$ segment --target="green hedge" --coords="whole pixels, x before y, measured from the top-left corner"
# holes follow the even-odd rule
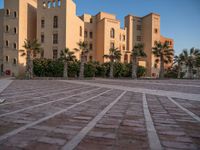
[[[35,76],[42,77],[62,77],[63,75],[63,66],[64,66],[63,62],[59,59],[55,60],[49,59],[42,58],[44,59],[34,59],[33,63],[34,65],[33,69]],[[85,68],[84,73],[85,77],[108,77],[109,75],[110,63],[105,63],[101,64],[98,62],[89,62],[85,64]],[[131,64],[125,64],[117,62],[115,63],[114,64],[114,77],[120,78],[121,77],[131,77]],[[80,66],[80,62],[78,61],[73,62],[69,63],[68,68],[68,76],[71,77],[78,77]],[[146,71],[147,70],[143,67],[139,66],[138,69],[137,73],[138,77],[144,76]]]

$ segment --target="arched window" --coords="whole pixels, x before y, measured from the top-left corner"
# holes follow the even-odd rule
[[[82,27],[80,25],[80,35],[82,38]]]
[[[49,1],[48,2],[48,8],[51,8],[52,3]]]
[[[61,5],[61,0],[58,0],[57,3],[58,7],[62,6]]]
[[[17,13],[18,12],[14,11],[14,18],[17,18]]]
[[[46,2],[43,2],[43,8],[46,8]]]
[[[9,16],[10,14],[10,10],[8,8],[6,11],[6,15]]]
[[[10,26],[6,25],[6,32],[9,32],[9,27]]]
[[[15,57],[13,60],[13,64],[16,65],[17,63],[17,61]]]
[[[9,45],[9,41],[7,39],[6,41],[6,47],[10,46]]]
[[[128,55],[126,53],[124,56],[124,62],[127,63],[128,63]]]
[[[115,32],[114,28],[111,28],[110,32],[110,36],[111,38],[115,38]]]
[[[58,16],[54,16],[53,21],[53,26],[54,28],[58,28]]]
[[[9,56],[6,56],[6,62],[10,61],[9,60]]]
[[[13,45],[14,50],[15,49],[17,49],[17,44],[15,42]]]
[[[14,28],[14,32],[16,35],[17,31],[16,27],[14,27]]]

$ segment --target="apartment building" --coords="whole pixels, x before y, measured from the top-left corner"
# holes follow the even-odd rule
[[[162,37],[160,34],[160,16],[153,13],[143,17],[138,17],[129,15],[125,17],[125,27],[121,28],[120,22],[115,15],[103,12],[101,12],[95,15],[85,14],[81,16],[76,16],[76,4],[71,0],[5,0],[3,13],[0,17],[3,23],[4,31],[0,31],[3,43],[3,71],[8,75],[13,75],[18,76],[19,74],[24,72],[25,64],[25,57],[21,57],[19,50],[23,49],[24,39],[38,39],[44,51],[44,52],[33,57],[41,57],[54,59],[58,58],[62,49],[67,48],[71,50],[77,48],[77,43],[80,41],[86,41],[88,44],[91,51],[88,56],[87,60],[99,61],[101,63],[109,61],[103,55],[108,54],[111,47],[115,47],[121,50],[122,55],[121,62],[130,62],[131,58],[130,54],[125,53],[132,50],[135,44],[140,43],[144,43],[145,47],[145,52],[147,53],[148,57],[139,61],[140,65],[147,67],[147,76],[154,76],[154,75],[158,69],[154,67],[154,57],[152,54],[152,49],[155,41],[163,41],[167,38]],[[80,53],[76,51],[75,56],[80,60]],[[166,39],[172,42],[173,47],[173,39]]]
[[[24,71],[26,63],[26,57],[22,56],[20,50],[24,49],[23,47],[25,39],[34,39],[36,36],[36,12],[37,4],[36,0],[5,0],[4,3],[4,12],[2,17],[1,15],[1,19],[3,19],[3,43],[3,70],[6,75],[10,75],[17,76]]]
[[[160,41],[161,43],[165,43],[163,42],[168,41],[170,45],[170,46],[172,49],[174,44],[173,39],[167,38],[162,36],[160,32],[160,15],[158,14],[152,13],[142,17],[140,17],[129,15],[125,17],[125,26],[127,29],[127,50],[132,50],[135,44],[142,43],[144,44],[144,49],[147,56],[146,58],[139,59],[139,65],[143,66],[147,68],[147,76],[151,76],[155,77],[159,75],[159,68],[160,68],[159,64],[157,64],[155,63],[155,59],[157,59],[152,53],[152,47],[154,47],[155,41]],[[165,65],[165,68],[169,67],[172,64],[167,64],[169,65]]]
[[[2,9],[0,9],[0,77],[2,75],[3,67],[3,31],[4,33],[3,27],[3,23],[4,19],[3,18],[4,14],[4,10]]]

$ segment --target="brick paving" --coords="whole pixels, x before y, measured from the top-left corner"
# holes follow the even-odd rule
[[[31,81],[17,80],[0,80],[0,98],[6,98],[5,102],[0,104],[0,150],[73,150],[133,150],[164,149],[172,149],[176,150],[185,149],[196,150],[200,149],[200,123],[198,119],[200,116],[200,81],[196,80],[117,80],[95,79],[97,80],[79,81],[61,81],[45,80],[39,81],[35,80]],[[185,111],[173,102],[174,101],[187,111]],[[192,113],[196,118],[191,115]]]

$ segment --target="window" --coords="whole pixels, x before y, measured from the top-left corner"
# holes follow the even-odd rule
[[[41,34],[41,43],[44,43],[44,34]]]
[[[6,56],[6,62],[9,62],[9,56]]]
[[[84,37],[87,38],[88,34],[87,29],[84,33]]]
[[[141,25],[137,25],[137,30],[141,30]]]
[[[141,36],[137,36],[137,41],[141,41]]]
[[[158,29],[156,27],[154,30],[154,33],[158,33]]]
[[[6,32],[9,32],[9,27],[10,26],[6,25]]]
[[[90,37],[92,40],[93,36],[93,32],[90,32]]]
[[[91,56],[89,56],[89,60],[92,61],[93,59],[93,57]]]
[[[15,57],[13,60],[13,64],[16,65],[17,63],[17,61]]]
[[[18,33],[17,32],[17,30],[15,26],[14,28],[14,34]]]
[[[125,45],[123,45],[123,50],[125,50]]]
[[[124,42],[126,38],[124,34],[123,36],[123,40]]]
[[[110,37],[113,38],[115,37],[115,31],[113,27],[110,31]]]
[[[82,27],[80,25],[80,35],[82,38]]]
[[[58,7],[62,6],[61,5],[61,0],[58,0],[57,3]]]
[[[15,49],[17,49],[17,44],[15,42],[13,45],[14,50]]]
[[[10,14],[10,10],[8,8],[6,11],[6,15],[9,16]]]
[[[44,28],[45,26],[45,20],[43,18],[41,21],[41,28]]]
[[[56,33],[57,34],[53,34],[53,44],[58,44],[58,34]]]
[[[14,18],[17,18],[17,13],[18,12],[14,11]]]
[[[53,49],[53,59],[57,59],[58,57],[58,50],[57,49]]]
[[[91,42],[89,46],[90,50],[94,49],[93,48],[93,44]]]
[[[110,44],[110,48],[115,48],[115,46],[114,42],[111,42]]]
[[[93,23],[93,19],[91,17],[90,19],[90,23]]]
[[[58,28],[58,16],[54,16],[53,22],[53,26],[54,28]]]
[[[172,41],[169,41],[169,45],[172,45]]]
[[[46,8],[46,4],[47,3],[43,2],[43,8]]]
[[[48,1],[48,8],[51,8],[51,3],[52,2]]]
[[[127,63],[128,63],[128,55],[126,53],[124,56],[124,62]]]
[[[10,41],[6,40],[6,47],[9,47],[9,42]]]

